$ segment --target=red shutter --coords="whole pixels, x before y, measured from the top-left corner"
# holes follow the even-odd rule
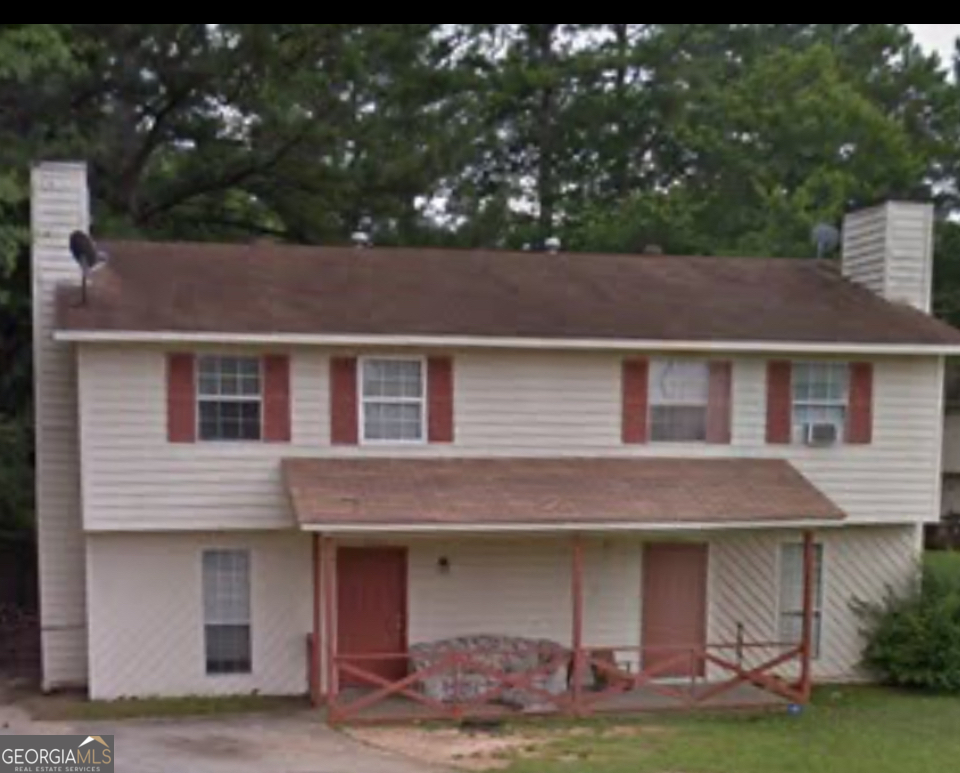
[[[335,445],[355,445],[359,444],[358,360],[354,358],[332,358],[331,363],[330,383],[331,395],[331,442]]]
[[[453,443],[455,438],[454,413],[454,367],[452,358],[430,358],[428,365],[429,414],[429,443],[446,444]]]
[[[710,378],[709,397],[707,417],[707,442],[711,444],[728,445],[732,443],[732,395],[733,365],[729,362],[715,362],[710,364]]]
[[[650,369],[649,362],[645,360],[632,360],[624,363],[622,380],[623,396],[623,443],[630,445],[641,445],[649,442],[649,379]]]
[[[874,367],[869,363],[856,363],[851,365],[850,372],[850,398],[847,437],[847,443],[855,445],[870,445],[873,441]]]
[[[792,443],[793,387],[793,370],[791,362],[772,362],[768,364],[767,423],[767,443],[777,445],[788,445]]]
[[[270,443],[290,443],[292,439],[291,398],[291,366],[289,357],[282,355],[267,355],[263,361],[264,383],[264,441]]]
[[[190,354],[169,354],[167,360],[167,399],[168,421],[168,439],[170,443],[195,443],[197,439],[196,365],[194,356]]]

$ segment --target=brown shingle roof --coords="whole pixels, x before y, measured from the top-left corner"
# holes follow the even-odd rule
[[[845,514],[791,465],[781,460],[551,459],[382,460],[299,460],[284,461],[284,477],[298,521],[304,526],[369,526],[396,527],[476,525],[501,526],[579,525],[661,525],[706,524],[729,525],[817,520],[840,521]]]
[[[890,304],[811,261],[763,259],[488,252],[439,250],[322,248],[273,245],[218,245],[135,243],[104,244],[111,263],[95,276],[89,305],[76,308],[77,289],[61,290],[59,325],[62,330],[83,331],[260,334],[518,337],[641,340],[960,345],[960,332],[913,309]]]

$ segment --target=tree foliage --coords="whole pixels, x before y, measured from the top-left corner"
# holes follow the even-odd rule
[[[711,252],[747,251],[798,254],[809,250],[805,231],[819,219],[836,220],[846,206],[889,196],[935,195],[948,211],[956,207],[956,179],[960,165],[960,93],[945,64],[919,50],[905,25],[873,24],[80,24],[0,26],[0,124],[4,168],[22,184],[27,159],[70,155],[91,161],[99,223],[103,231],[175,238],[243,238],[264,234],[297,241],[342,241],[366,218],[385,243],[518,244],[560,234],[578,246],[636,249],[638,239]]]
[[[44,84],[72,66],[72,59],[64,37],[64,25],[32,24],[2,24],[0,28],[0,277],[12,269],[17,254],[27,238],[27,165],[40,146],[39,139],[44,134],[44,124],[54,117],[45,114],[41,107],[46,89]]]

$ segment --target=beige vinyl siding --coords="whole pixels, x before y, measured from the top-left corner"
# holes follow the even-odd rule
[[[307,637],[313,626],[312,603],[311,542],[308,536],[272,534],[230,535],[198,534],[194,535],[99,535],[88,538],[90,597],[90,687],[93,700],[113,700],[132,697],[224,696],[256,693],[281,696],[307,694]],[[202,555],[205,550],[250,550],[251,558],[253,674],[238,676],[208,676],[206,672],[202,584]]]
[[[734,370],[734,443],[730,446],[678,445],[622,446],[621,439],[620,356],[613,354],[518,352],[467,352],[456,355],[456,443],[450,446],[333,448],[329,440],[328,352],[315,349],[296,349],[292,358],[294,443],[287,445],[170,445],[166,439],[165,352],[158,348],[81,345],[80,352],[85,527],[90,531],[241,530],[289,528],[295,524],[280,480],[280,460],[289,456],[501,456],[786,457],[844,509],[854,523],[909,523],[939,519],[940,459],[943,429],[941,363],[937,358],[889,358],[877,361],[875,443],[865,447],[840,446],[832,449],[768,446],[765,441],[766,393],[766,359],[737,358]]]
[[[519,455],[568,454],[606,454],[622,450],[621,360],[611,355],[574,353],[564,354],[491,352],[461,354],[456,361],[457,391],[456,413],[458,440],[465,449]]]
[[[307,536],[257,533],[246,535],[182,534],[156,535],[93,535],[88,541],[90,572],[91,691],[94,699],[228,695],[233,694],[298,695],[307,693],[307,635],[313,627],[310,540]],[[569,646],[572,635],[572,569],[570,540],[552,538],[476,539],[459,541],[425,540],[409,541],[409,638],[412,645],[468,635],[505,635],[550,639]],[[815,665],[817,678],[825,682],[859,679],[862,644],[852,602],[882,600],[887,588],[903,587],[914,575],[920,548],[917,527],[851,529],[820,534],[825,560],[823,657]],[[800,541],[802,534],[783,531],[732,536],[703,535],[710,545],[709,634],[711,645],[736,642],[738,624],[743,624],[748,641],[776,640],[779,627],[779,553],[782,545]],[[635,648],[620,657],[635,660],[641,645],[643,540],[638,537],[609,539],[589,538],[585,547],[585,645],[594,648]],[[236,677],[206,676],[203,643],[201,556],[207,548],[251,551],[253,675]],[[439,571],[440,558],[450,559],[450,573]]]
[[[82,346],[79,351],[81,409],[83,426],[83,467],[85,527],[89,530],[150,530],[179,529],[201,531],[227,529],[291,528],[294,524],[280,480],[279,461],[288,447],[259,444],[219,444],[176,445],[167,442],[166,389],[166,361],[163,352],[135,349],[102,351]],[[307,362],[299,358],[293,368],[298,387],[294,404],[305,407],[311,385],[319,382],[319,374],[303,376]],[[295,434],[302,438],[309,414],[294,413]]]
[[[848,215],[845,224],[843,262],[845,275],[874,292],[894,302],[909,304],[929,314],[932,304],[933,264],[933,227],[934,211],[932,205],[900,202],[891,202],[876,208]]]
[[[877,528],[865,527],[822,533],[817,537],[824,550],[824,599],[821,656],[815,663],[815,675],[819,680],[838,681],[863,678],[860,666],[863,645],[860,620],[853,611],[857,602],[877,602],[884,599],[889,590],[903,590],[916,578],[920,560],[920,529],[916,527]],[[736,642],[738,625],[743,625],[748,640],[757,643],[775,643],[779,641],[780,603],[780,550],[784,544],[801,542],[802,534],[762,532],[749,535],[716,538],[711,547],[711,597],[710,638],[712,642]],[[772,659],[778,652],[764,651],[753,657],[762,660]]]
[[[893,203],[887,205],[891,213],[889,237],[890,262],[887,281],[889,300],[907,303],[929,313],[932,306],[933,278],[933,253],[934,213],[932,205]]]
[[[572,642],[572,546],[569,539],[521,539],[511,540],[428,541],[413,543],[410,552],[409,590],[410,616],[410,642],[417,645],[447,638],[477,635],[504,635],[552,640],[570,646]],[[637,538],[622,538],[608,540],[592,539],[585,543],[585,638],[594,646],[608,647],[639,646],[641,604],[640,599],[642,542]],[[450,559],[450,572],[446,576],[438,570],[440,558]]]
[[[845,275],[880,296],[884,296],[887,288],[886,279],[886,266],[884,260],[888,242],[886,211],[884,206],[850,214],[845,221],[844,231],[843,262]]]
[[[937,522],[940,511],[940,460],[943,429],[942,414],[942,361],[931,359],[887,359],[876,362],[874,392],[874,440],[869,446],[838,446],[828,449],[794,446],[777,448],[764,445],[766,399],[765,362],[755,360],[739,363],[736,377],[734,444],[748,454],[784,456],[846,512],[851,523],[884,523]]]
[[[33,243],[33,308],[37,467],[36,479],[43,678],[43,687],[48,690],[85,685],[87,678],[87,650],[84,537],[82,533],[78,440],[76,366],[71,345],[54,343],[56,287],[61,284],[78,284],[79,272],[67,248],[70,233],[88,228],[87,195],[84,166],[71,164],[46,164],[34,169],[32,219]]]

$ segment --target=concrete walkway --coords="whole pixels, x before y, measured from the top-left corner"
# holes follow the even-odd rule
[[[69,723],[36,723],[17,707],[0,705],[0,735],[116,735],[117,773],[436,773],[436,769],[375,751],[331,730],[312,715],[205,720],[130,722],[100,722],[81,725]]]

